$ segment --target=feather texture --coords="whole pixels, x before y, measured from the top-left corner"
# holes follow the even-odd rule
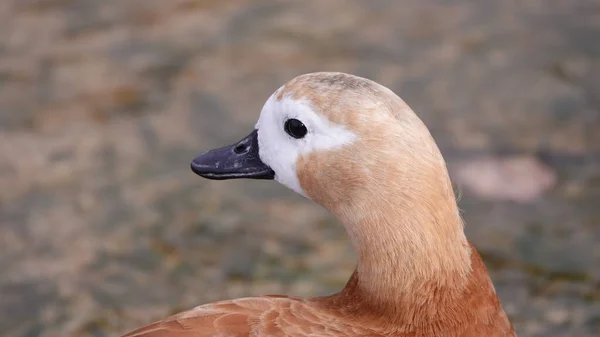
[[[467,285],[462,288],[439,288],[429,285],[424,297],[407,296],[405,303],[398,303],[396,308],[378,308],[368,301],[367,294],[362,293],[356,271],[342,292],[331,296],[306,299],[282,296],[268,296],[244,298],[212,303],[183,312],[134,331],[123,337],[197,337],[222,336],[366,336],[431,337],[435,336],[456,337],[506,337],[515,336],[514,330],[502,308],[483,264],[477,253],[472,251],[473,268]]]

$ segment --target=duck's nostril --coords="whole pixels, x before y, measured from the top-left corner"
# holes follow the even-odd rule
[[[237,154],[240,154],[244,152],[247,148],[246,144],[239,144],[234,148],[234,152]]]

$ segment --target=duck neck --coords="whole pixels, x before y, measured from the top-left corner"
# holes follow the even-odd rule
[[[420,301],[424,298],[420,292],[429,293],[433,289],[459,289],[465,286],[471,269],[471,249],[464,234],[463,225],[448,176],[444,175],[444,180],[431,186],[436,188],[424,188],[417,191],[404,192],[387,187],[388,193],[369,196],[361,200],[356,200],[362,205],[353,205],[346,210],[360,210],[363,216],[342,211],[337,213],[346,226],[358,256],[358,263],[356,271],[357,285],[361,290],[380,303]]]

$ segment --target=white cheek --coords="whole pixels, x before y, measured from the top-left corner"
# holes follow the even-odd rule
[[[277,102],[273,95],[265,105],[261,113],[257,126],[258,132],[259,154],[262,161],[273,169],[275,173],[275,180],[299,194],[306,197],[304,191],[300,185],[296,170],[296,163],[300,153],[299,148],[283,130],[283,116],[277,114]]]
[[[316,150],[331,150],[351,143],[357,139],[357,135],[341,126],[333,123],[315,113],[307,101],[298,101],[286,98],[277,101],[274,95],[266,102],[256,126],[258,130],[259,154],[262,161],[274,170],[276,180],[301,195],[307,197],[299,182],[296,167],[299,156],[304,155]],[[296,118],[302,121],[308,127],[309,133],[304,139],[292,139],[283,129],[285,121],[289,118]]]

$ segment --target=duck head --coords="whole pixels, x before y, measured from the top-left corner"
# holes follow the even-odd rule
[[[384,201],[379,207],[403,196],[415,199],[417,195],[442,189],[443,194],[453,193],[449,185],[445,164],[433,139],[425,126],[404,101],[387,88],[370,80],[347,74],[322,72],[298,76],[277,90],[265,103],[255,128],[247,137],[232,145],[202,153],[192,161],[191,168],[196,174],[209,179],[274,179],[298,193],[332,210],[355,209],[374,198]]]

